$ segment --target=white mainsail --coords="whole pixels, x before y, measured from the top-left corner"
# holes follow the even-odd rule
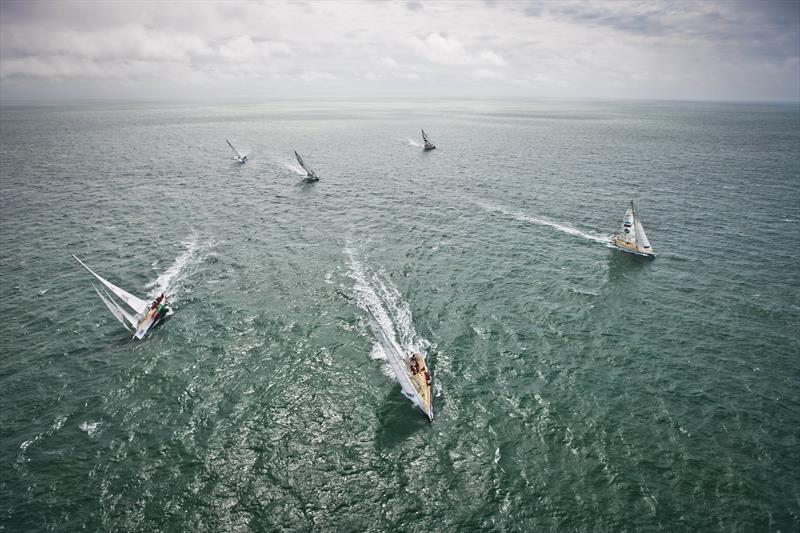
[[[368,306],[366,309],[370,316],[375,327],[373,328],[379,337],[379,342],[385,349],[388,361],[401,386],[403,393],[431,419],[433,418],[432,408],[427,407],[414,386],[408,373],[406,359],[403,355],[403,351],[396,343],[393,337],[387,334],[383,329],[380,323]]]
[[[138,315],[143,315],[148,306],[147,302],[138,298],[103,278],[97,274],[81,261],[78,257],[73,254],[74,258],[107,288],[135,311]]]
[[[637,239],[636,230],[634,220],[634,216],[633,203],[624,214],[622,227],[619,236],[625,243],[636,247]]]

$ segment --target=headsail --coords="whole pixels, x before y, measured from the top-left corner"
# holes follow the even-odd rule
[[[646,253],[653,253],[652,247],[646,234],[637,215],[633,218],[635,218],[636,239],[639,250]]]
[[[135,327],[138,327],[139,319],[135,316],[126,311],[126,310],[115,301],[111,297],[105,289],[102,289],[106,296],[115,306],[122,315],[129,323]]]
[[[108,281],[97,274],[81,261],[78,257],[73,254],[74,258],[107,288],[140,315],[144,313],[148,306],[148,305],[145,301],[140,299]]]
[[[94,289],[100,298],[115,317],[126,329],[130,331],[126,319],[135,327],[137,323],[133,317],[122,310],[112,299],[105,296],[93,285]]]
[[[295,150],[294,152],[297,160],[301,167],[306,171],[308,176],[312,178],[317,178],[317,177],[316,173],[307,166],[304,162],[300,155]]]
[[[240,161],[244,159],[244,155],[243,157],[238,151],[226,137],[226,142]]]
[[[426,134],[423,128],[422,133],[423,141],[427,144],[431,143],[430,142],[428,139]]]

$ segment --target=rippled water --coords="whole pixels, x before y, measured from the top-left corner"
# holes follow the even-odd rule
[[[366,530],[788,531],[800,529],[800,147],[800,111],[796,105],[479,101],[355,102],[333,101],[222,104],[69,104],[3,107],[0,116],[1,189],[0,530]],[[133,342],[93,293],[90,278],[70,256],[73,252],[106,277],[141,296],[166,290],[173,295],[175,315],[141,342]],[[401,346],[425,350],[436,388],[432,424],[401,395],[362,309],[369,302]],[[615,252],[606,243],[633,198],[659,258],[650,262]],[[323,179],[303,184],[291,151],[296,148]],[[243,167],[231,160],[225,137],[251,157]],[[426,154],[418,147],[420,126],[440,148]]]

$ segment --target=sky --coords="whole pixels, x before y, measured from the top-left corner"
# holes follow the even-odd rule
[[[35,1],[0,0],[0,99],[105,98],[144,99],[334,97],[529,97],[769,101],[800,101],[800,0],[612,1],[533,0],[415,1],[269,1],[261,2]]]

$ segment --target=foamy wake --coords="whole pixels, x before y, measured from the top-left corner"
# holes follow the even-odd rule
[[[422,146],[423,148],[423,144],[418,141],[411,138],[405,138],[407,139],[405,141],[407,145],[421,148]]]
[[[198,254],[199,246],[197,242],[197,237],[192,238],[183,242],[184,250],[178,255],[170,266],[154,280],[145,286],[150,289],[149,298],[153,298],[162,293],[166,293],[169,299],[173,302],[177,300],[177,294],[180,283],[184,277],[188,267],[194,260]],[[156,268],[155,262],[153,267]]]
[[[497,211],[505,214],[517,220],[538,225],[547,226],[567,234],[604,244],[610,243],[610,236],[596,233],[589,233],[565,224],[561,224],[547,219],[524,214],[494,206],[478,203],[479,206],[490,211]]]
[[[279,164],[285,168],[302,176],[306,176],[307,175],[306,171],[302,169],[299,165],[291,163],[286,162],[282,162]]]
[[[405,352],[423,352],[431,343],[418,336],[413,326],[412,315],[408,303],[404,301],[398,289],[388,278],[384,272],[377,272],[360,260],[348,243],[344,251],[348,259],[350,270],[347,275],[354,280],[353,288],[357,305],[362,309],[371,311],[377,321],[377,325],[391,341],[396,341],[400,349]],[[370,355],[374,359],[380,359],[387,361],[386,349],[377,340]],[[395,377],[387,363],[385,372],[388,376]]]

